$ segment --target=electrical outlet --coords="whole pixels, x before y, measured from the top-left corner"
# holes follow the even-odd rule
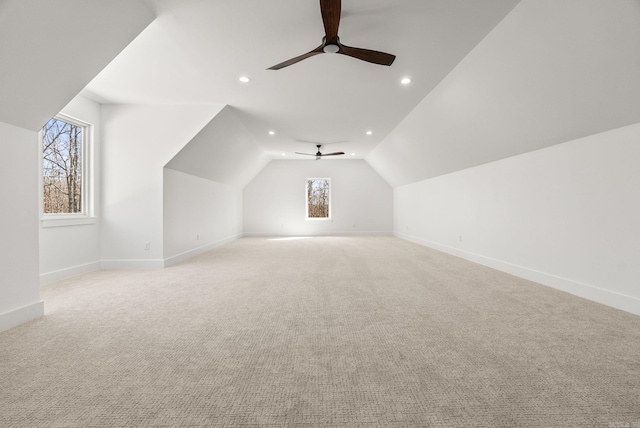
[[[144,249],[146,250],[150,250],[150,242],[145,242],[144,245]]]
[[[199,234],[196,235],[196,240],[199,240]]]
[[[462,242],[462,235],[459,235],[459,241]]]

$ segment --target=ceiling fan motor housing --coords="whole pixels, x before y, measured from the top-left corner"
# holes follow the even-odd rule
[[[337,53],[379,65],[389,66],[395,61],[395,55],[377,51],[347,46],[340,43],[340,39],[338,36],[338,31],[341,13],[341,0],[320,0],[320,6],[325,33],[321,45],[311,51],[276,65],[269,68],[271,70],[277,70],[294,64],[298,62],[316,55],[324,53]]]

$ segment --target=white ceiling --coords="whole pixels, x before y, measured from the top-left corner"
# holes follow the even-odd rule
[[[56,114],[155,18],[146,4],[129,0],[63,0],[47,1],[25,0],[0,0],[0,121],[33,130],[39,130],[52,116]]]
[[[90,83],[83,94],[104,103],[181,104],[226,104],[231,106],[257,144],[272,158],[305,158],[292,153],[296,151],[315,153],[315,143],[331,144],[322,151],[342,151],[357,154],[349,158],[364,158],[504,17],[519,0],[344,0],[339,33],[342,42],[348,45],[387,52],[398,56],[392,67],[375,65],[340,55],[327,54],[319,55],[278,71],[266,70],[271,66],[311,50],[319,45],[324,34],[318,0],[216,0],[145,0],[159,17],[145,30]],[[405,87],[398,82],[405,76],[411,77],[412,83]],[[246,74],[252,81],[242,85],[237,78]]]
[[[640,0],[523,0],[489,35],[446,76],[394,130],[367,157],[367,162],[393,186],[408,184],[640,122]]]
[[[315,142],[327,145],[322,151],[343,151],[364,159],[394,187],[640,122],[640,0],[355,0],[344,0],[339,37],[347,45],[389,52],[398,56],[390,68],[331,54],[318,55],[276,72],[266,68],[316,48],[321,42],[323,29],[318,0],[0,0],[0,121],[36,131],[84,88],[83,94],[104,103],[191,106],[212,117],[205,127],[182,123],[183,135],[197,135],[187,156],[202,176],[216,176],[232,167],[248,169],[241,174],[227,173],[226,181],[243,182],[270,158],[313,159],[294,155],[293,151],[315,152]],[[211,136],[218,138],[214,159],[198,159],[208,153]],[[246,156],[231,146],[238,140],[253,153]],[[414,79],[408,87],[399,84],[404,75]],[[245,85],[237,81],[242,74],[253,80]],[[176,141],[174,147],[186,147],[191,141]],[[174,162],[185,169],[186,155]],[[242,156],[256,160],[250,169]],[[211,121],[228,104],[225,115]],[[74,25],[62,25],[72,16]]]

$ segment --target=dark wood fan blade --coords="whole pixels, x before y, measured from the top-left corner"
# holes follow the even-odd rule
[[[326,44],[337,44],[338,40],[338,30],[340,21],[341,9],[341,0],[320,0],[320,5],[323,22],[325,30]]]
[[[344,45],[340,44],[340,49],[338,53],[356,58],[365,61],[372,63],[381,65],[390,66],[394,61],[396,57],[394,55],[382,52],[366,49],[351,47]]]
[[[278,70],[291,65],[318,54],[324,53],[322,49],[323,45],[307,53],[294,58],[288,60],[268,68],[270,70]]]
[[[333,153],[321,154],[318,156],[330,156],[339,155],[343,155],[346,153],[342,152],[335,152]]]
[[[316,156],[317,156],[317,154],[313,154],[305,153],[295,152],[295,154],[305,155]]]

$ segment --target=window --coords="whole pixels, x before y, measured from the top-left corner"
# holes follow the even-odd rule
[[[42,147],[42,212],[45,219],[77,219],[88,218],[91,214],[91,209],[90,151],[91,129],[90,125],[64,115],[58,115],[47,122],[42,129],[40,135]]]
[[[308,178],[306,186],[306,219],[330,219],[331,212],[330,201],[330,179],[326,178]]]

